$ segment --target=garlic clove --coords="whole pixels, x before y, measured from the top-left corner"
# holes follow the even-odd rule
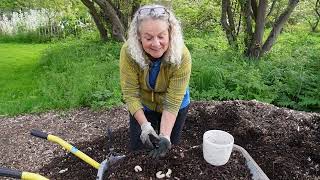
[[[165,177],[166,175],[167,174],[163,174],[162,171],[158,171],[156,174],[156,177],[159,179],[161,179]]]
[[[167,173],[164,175],[168,178],[170,178],[172,171],[171,169],[168,169]]]
[[[142,170],[141,166],[138,165],[134,167],[135,172],[141,172]]]

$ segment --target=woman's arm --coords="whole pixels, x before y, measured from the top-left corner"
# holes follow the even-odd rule
[[[138,65],[133,62],[128,55],[126,51],[127,50],[127,46],[128,45],[124,44],[121,50],[120,57],[120,66],[119,64],[120,70],[120,81],[121,89],[125,103],[127,104],[129,111],[133,116],[137,111],[142,109],[143,107],[140,101],[140,95],[139,76],[139,69]]]
[[[178,69],[173,73],[172,77],[170,77],[169,81],[169,85],[166,96],[161,121],[160,130],[160,134],[162,134],[165,136],[169,136],[169,140],[170,138],[171,132],[176,120],[177,115],[179,111],[182,101],[187,89],[189,83],[191,72],[191,56],[187,48],[185,47],[183,56],[182,63]]]
[[[139,109],[139,110],[135,112],[134,116],[137,121],[140,125],[140,126],[144,123],[149,121],[147,120],[145,115],[142,109]]]
[[[164,110],[162,114],[160,128],[160,134],[170,140],[171,133],[176,120],[176,115],[175,115],[172,113],[168,111]]]

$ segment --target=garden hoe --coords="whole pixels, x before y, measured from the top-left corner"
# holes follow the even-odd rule
[[[56,136],[48,134],[44,132],[37,130],[32,130],[30,134],[36,137],[42,138],[60,145],[68,151],[72,153],[76,156],[81,159],[85,162],[97,169],[98,171],[97,175],[96,180],[102,180],[103,176],[109,165],[113,164],[114,163],[120,159],[124,157],[124,155],[120,156],[113,152],[111,136],[111,130],[112,129],[108,128],[109,142],[109,150],[110,152],[106,159],[99,164],[99,163],[70,144],[62,139]]]

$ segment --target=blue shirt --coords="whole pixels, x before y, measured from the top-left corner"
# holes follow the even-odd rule
[[[156,80],[160,70],[161,64],[161,60],[159,59],[152,61],[150,66],[149,77],[149,84],[153,90],[155,87]],[[186,92],[182,101],[180,108],[181,109],[185,108],[186,106],[190,104],[190,96],[189,87],[187,87]],[[144,105],[144,110],[148,111],[152,111],[145,106]]]

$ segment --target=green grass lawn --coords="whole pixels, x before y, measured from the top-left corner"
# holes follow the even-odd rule
[[[48,46],[44,44],[22,44],[4,43],[0,43],[0,115],[13,114],[20,112],[24,112],[28,110],[37,108],[38,101],[37,96],[38,87],[37,83],[37,79],[39,75],[37,71],[39,59],[41,52]]]
[[[112,107],[110,106],[121,104],[121,96],[119,82],[118,68],[119,50],[122,44],[113,42],[105,43],[75,40],[68,42],[62,42],[50,44],[26,44],[0,43],[0,115],[7,115],[11,116],[26,113],[41,112],[53,109],[67,109],[85,106],[95,108]]]

